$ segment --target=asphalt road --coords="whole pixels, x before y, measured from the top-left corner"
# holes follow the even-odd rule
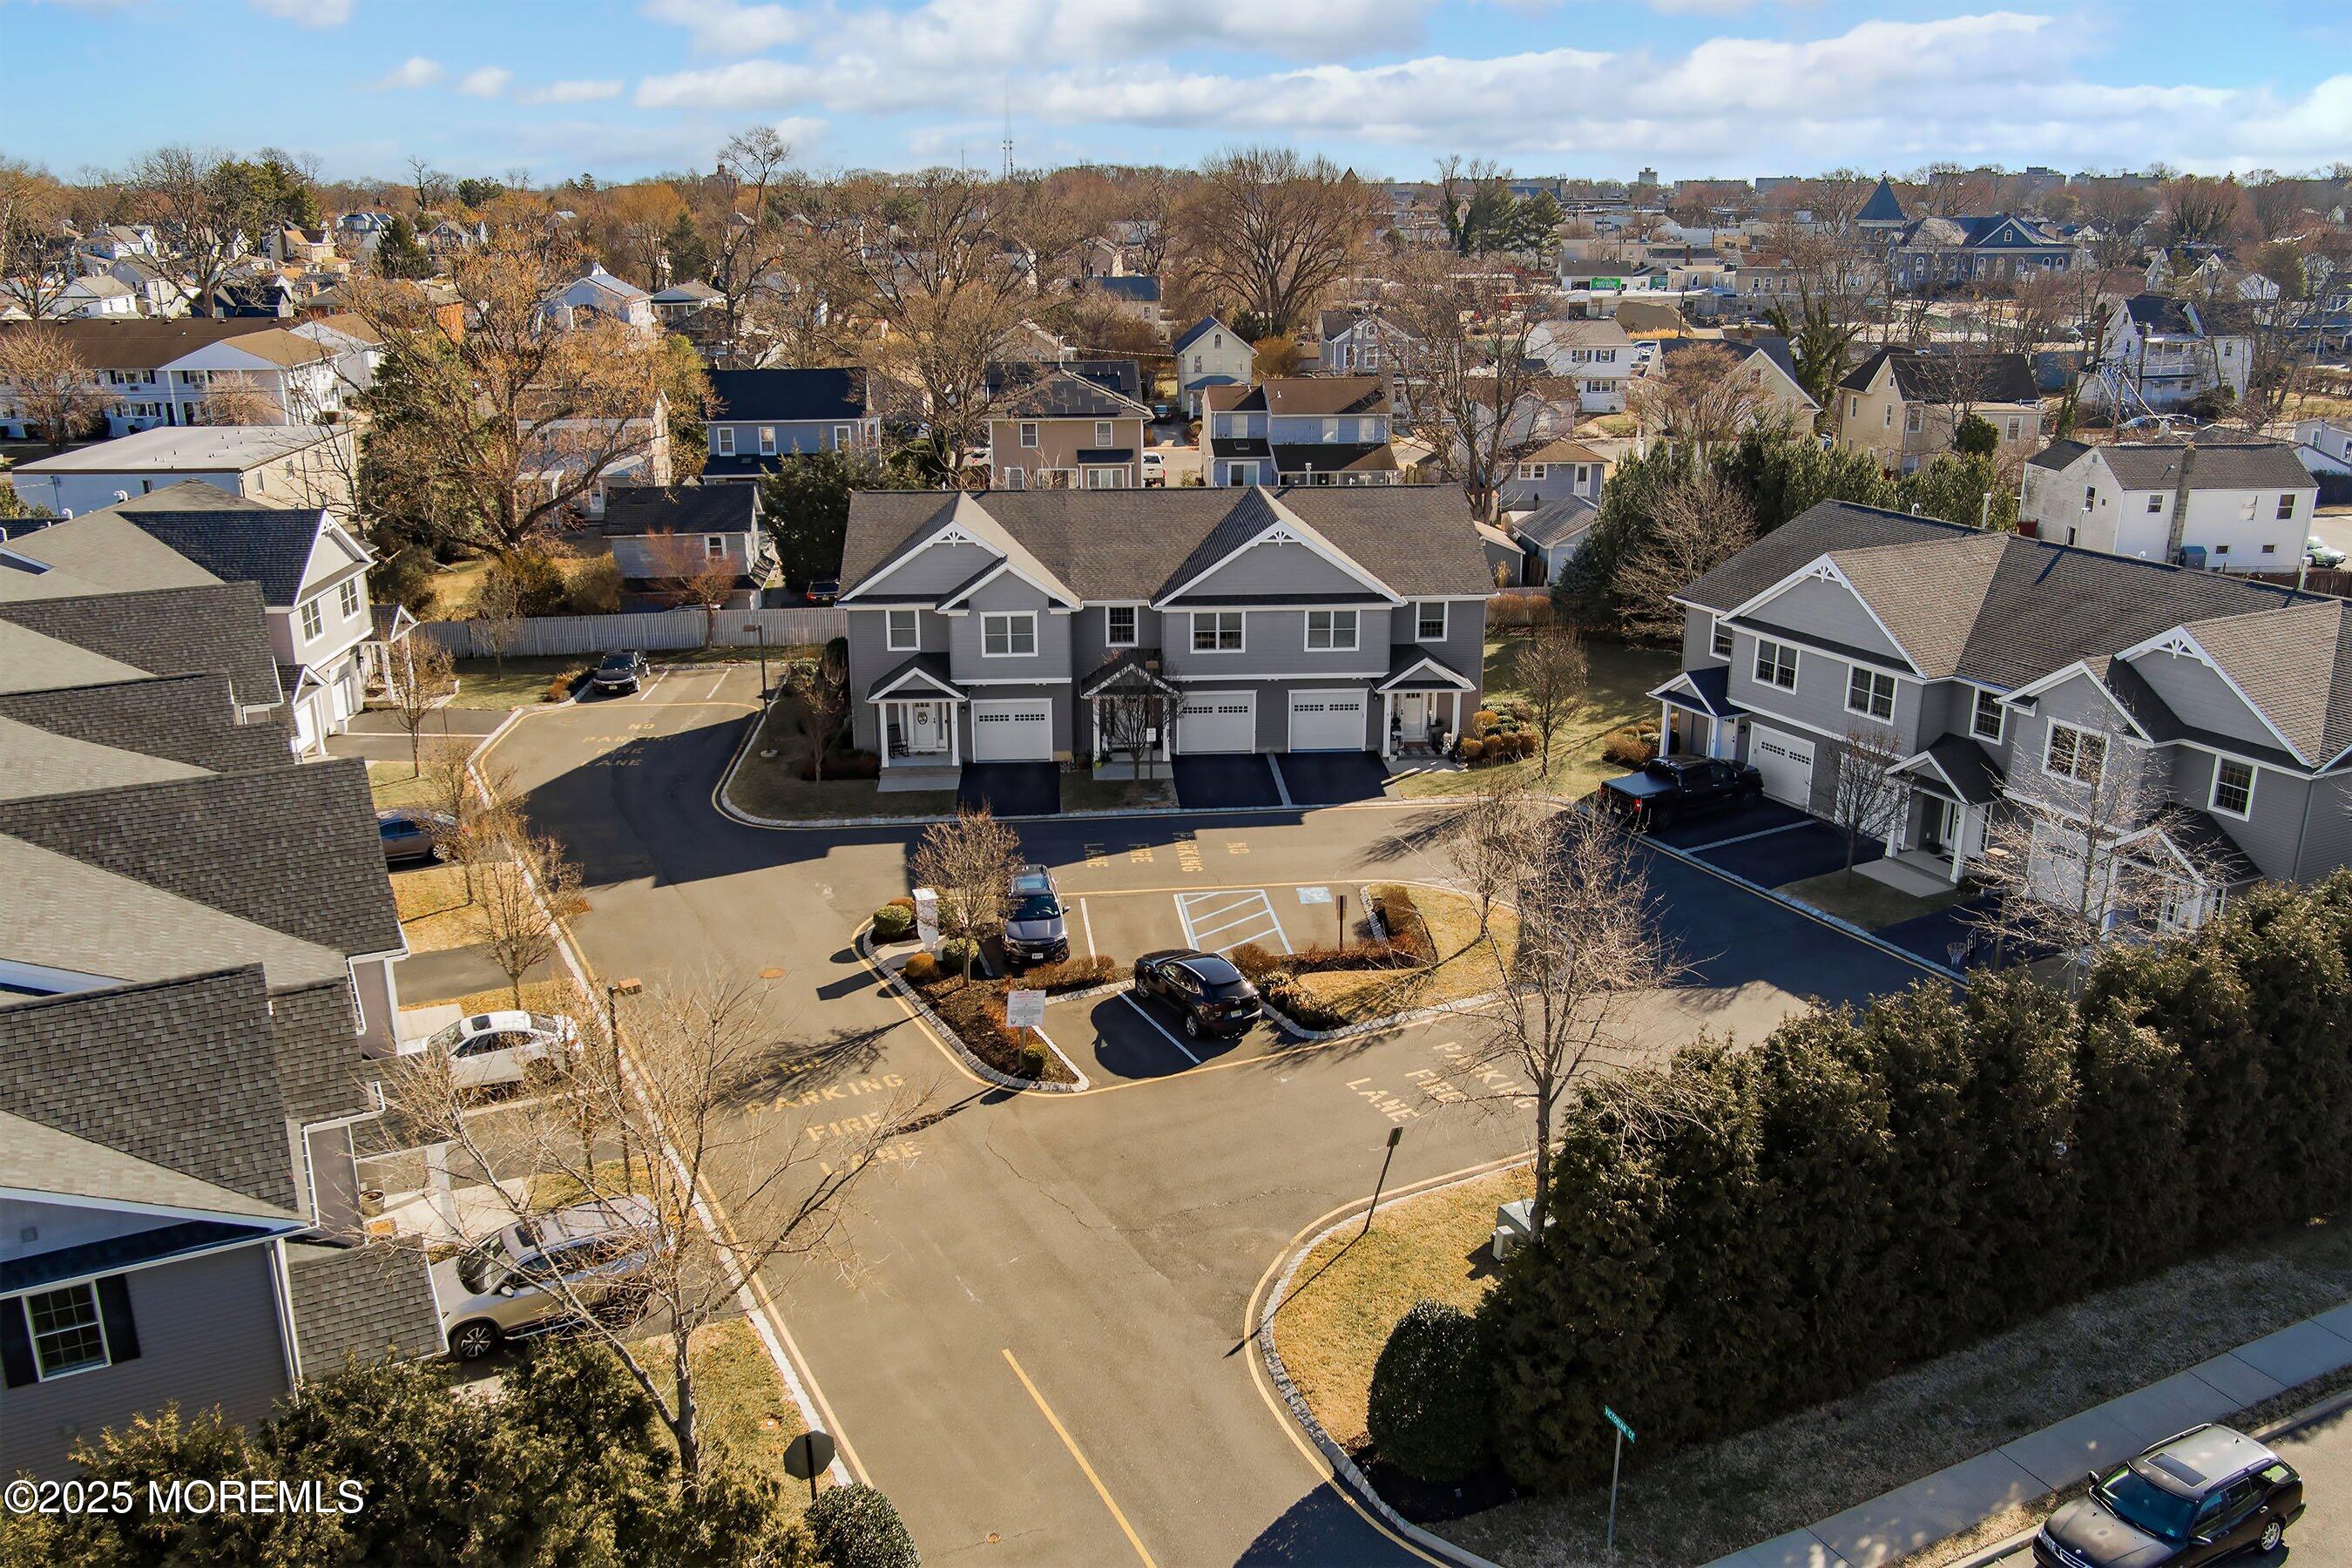
[[[1098,1086],[1076,1096],[1009,1095],[975,1083],[856,958],[849,935],[877,903],[904,891],[911,829],[766,833],[723,820],[709,795],[751,711],[752,674],[700,671],[658,680],[644,694],[530,714],[498,747],[537,824],[561,837],[583,867],[591,907],[574,929],[600,976],[689,982],[707,974],[757,985],[775,1036],[775,1098],[748,1103],[745,1116],[790,1118],[819,1152],[877,1107],[920,1096],[939,1120],[899,1141],[856,1188],[834,1255],[772,1271],[769,1286],[856,1471],[893,1495],[929,1562],[1371,1564],[1418,1561],[1343,1498],[1261,1388],[1255,1348],[1242,1344],[1247,1302],[1294,1236],[1370,1190],[1391,1127],[1404,1127],[1391,1189],[1516,1154],[1517,1118],[1449,1079],[1463,1026],[1445,1020],[1343,1043],[1286,1046],[1265,1033],[1194,1063],[1133,1022],[1082,1020],[1060,1038]],[[1310,939],[1333,911],[1298,898],[1301,884],[1346,892],[1380,877],[1429,875],[1425,812],[1360,807],[1227,818],[1064,820],[1021,826],[1024,846],[1097,920],[1102,948],[1177,936],[1180,892],[1207,919],[1254,920],[1251,889],[1278,924]],[[1705,1027],[1752,1037],[1811,994],[1843,998],[1908,982],[1917,972],[1696,870],[1660,859],[1658,883],[1695,973],[1645,1015],[1645,1046],[1663,1050]]]

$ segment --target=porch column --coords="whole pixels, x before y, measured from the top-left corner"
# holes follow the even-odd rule
[[[885,769],[891,765],[891,756],[888,742],[888,730],[893,704],[887,700],[877,700],[875,704],[877,710],[877,739],[878,766]]]
[[[1673,754],[1674,746],[1673,705],[1661,699],[1661,731],[1658,750],[1660,757]]]
[[[1392,760],[1395,753],[1394,720],[1394,693],[1385,691],[1382,695],[1382,705],[1381,724],[1381,755],[1384,761]]]
[[[1970,829],[1972,815],[1977,808],[1971,808],[1964,803],[1959,805],[1957,815],[1957,824],[1951,848],[1948,881],[1956,885],[1961,879],[1966,845]]]
[[[1463,693],[1457,689],[1452,694],[1452,718],[1450,732],[1457,741],[1463,733],[1461,703]]]
[[[943,702],[940,705],[943,709],[950,737],[950,766],[961,767],[960,741],[960,703]]]

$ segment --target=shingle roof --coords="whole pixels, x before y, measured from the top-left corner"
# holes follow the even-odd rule
[[[2187,302],[2166,295],[2152,293],[2142,293],[2127,298],[2123,304],[2129,319],[2144,331],[2168,335],[2193,337],[2201,335]]]
[[[1140,403],[1087,378],[1057,369],[1007,393],[991,410],[992,416],[1036,418],[1148,418],[1150,410]]]
[[[342,1367],[347,1357],[413,1359],[446,1349],[438,1308],[425,1260],[413,1248],[385,1245],[341,1247],[306,1244],[287,1246],[287,1287],[293,1311],[299,1370],[305,1378],[315,1378]]]
[[[271,329],[268,319],[71,320],[43,321],[39,326],[64,336],[79,360],[91,371],[154,369],[217,342]],[[0,323],[0,337],[32,330],[32,322]]]
[[[0,694],[0,716],[59,734],[184,763],[215,772],[236,772],[292,764],[284,731],[273,723],[237,724],[235,700],[226,675],[212,672],[128,680],[106,685]]]
[[[2321,598],[2275,609],[2188,622],[2186,629],[2309,763],[2325,765],[2352,745],[2352,636],[2347,636],[2346,601]]]
[[[18,601],[0,600],[0,620],[150,675],[226,672],[241,704],[272,706],[283,700],[267,636],[262,592],[252,583],[226,583],[212,585]],[[38,688],[0,674],[0,685],[26,690]],[[89,678],[78,675],[44,685],[86,685]]]
[[[1329,486],[1265,489],[1262,487],[1144,489],[1110,491],[994,491],[968,500],[1021,542],[1085,600],[1154,597],[1198,574],[1184,567],[1205,551],[1219,558],[1279,517],[1267,503],[1277,502],[1400,595],[1477,595],[1492,590],[1484,553],[1454,488],[1431,486]],[[863,491],[853,499],[843,561],[844,581],[854,586],[939,524],[947,498],[939,491]]]
[[[1156,275],[1125,275],[1091,279],[1092,286],[1112,296],[1136,302],[1157,302],[1161,297],[1161,281]]]
[[[755,529],[759,511],[759,486],[726,484],[661,487],[614,487],[608,489],[601,530],[605,536],[638,536],[667,531],[686,534],[714,531],[747,532]]]
[[[1882,176],[1871,195],[1856,215],[1856,221],[1863,223],[1900,223],[1906,221],[1906,216],[1887,177]]]
[[[818,421],[855,421],[866,417],[866,373],[857,367],[720,371],[709,374],[716,408],[709,417],[720,421],[773,420],[781,422]]]
[[[292,768],[147,784],[91,794],[0,803],[0,832],[349,956],[401,951],[403,943],[378,839],[373,837],[373,810],[363,763],[340,759]]]
[[[138,509],[121,513],[143,531],[224,581],[258,584],[268,605],[291,608],[300,595],[314,551],[319,547],[328,526],[328,514],[321,509],[248,507],[233,510],[209,509],[181,510]]]
[[[2040,396],[2028,357],[2019,353],[1923,353],[1902,346],[1878,349],[1840,381],[1841,389],[1859,391],[1867,388],[1882,363],[1890,366],[1897,390],[1904,399],[1936,404],[1968,402],[2037,404]]]
[[[1276,443],[1270,447],[1278,473],[1378,472],[1396,473],[1399,468],[1393,449],[1387,441],[1347,443]]]
[[[30,1118],[0,1110],[0,1186],[170,1208],[194,1209],[270,1219],[295,1218],[290,1210]]]
[[[2183,460],[2192,449],[2195,458],[2189,465],[2188,480],[2190,490],[2250,489],[2288,490],[2315,489],[2316,481],[2288,445],[2261,441],[2198,443],[2146,443],[2116,444],[2097,448],[2122,485],[2129,489],[2174,489],[2179,483]]]
[[[1598,519],[1598,510],[1588,499],[1570,495],[1551,500],[1511,525],[1512,531],[1538,549],[1549,549],[1587,531]]]
[[[1229,335],[1233,335],[1231,328],[1215,316],[1204,316],[1175,339],[1171,345],[1171,353],[1180,353],[1197,339],[1213,330],[1223,330]]]
[[[1336,416],[1385,410],[1387,404],[1385,383],[1379,376],[1308,376],[1275,378],[1249,386],[1236,385],[1204,388],[1205,405],[1220,411],[1246,412],[1265,411],[1284,416]]]

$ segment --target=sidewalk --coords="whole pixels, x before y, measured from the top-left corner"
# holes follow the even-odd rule
[[[1710,1568],[1878,1568],[1979,1523],[1997,1512],[2079,1481],[2087,1472],[2136,1454],[2161,1439],[2200,1422],[2217,1421],[2305,1383],[2352,1364],[2352,1302],[2286,1327],[2189,1369],[1917,1480],[1819,1523],[1717,1560]]]

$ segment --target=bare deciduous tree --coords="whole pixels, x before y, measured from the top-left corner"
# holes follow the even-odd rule
[[[1531,1225],[1537,1246],[1544,1243],[1550,1190],[1549,1153],[1556,1140],[1559,1103],[1573,1085],[1626,1059],[1637,1042],[1632,1029],[1641,1005],[1684,972],[1663,935],[1637,837],[1610,814],[1580,809],[1558,812],[1522,791],[1498,799],[1495,808],[1514,820],[1500,831],[1519,847],[1503,899],[1517,913],[1517,941],[1507,950],[1495,928],[1486,937],[1507,984],[1497,994],[1470,1009],[1478,1034],[1465,1065],[1505,1068],[1526,1080],[1503,1096],[1528,1114],[1535,1170]]]
[[[1731,351],[1718,344],[1701,342],[1660,356],[1658,363],[1632,381],[1629,391],[1631,407],[1644,436],[1690,445],[1696,457],[1703,462],[1712,449],[1730,441],[1775,405],[1771,396],[1748,377]]]
[[[413,635],[402,641],[394,669],[388,672],[386,700],[394,717],[410,740],[413,774],[422,776],[421,733],[430,715],[457,690],[453,657],[442,644]]]
[[[1831,820],[1845,837],[1844,873],[1851,879],[1864,838],[1884,839],[1895,829],[1906,806],[1906,792],[1889,777],[1891,770],[1905,758],[1891,731],[1882,726],[1859,722],[1850,725],[1839,747],[1832,777]]]
[[[837,735],[851,701],[846,670],[830,647],[820,657],[793,660],[786,668],[783,686],[794,703],[803,734],[810,745],[814,780],[822,782],[825,754]]]
[[[1555,735],[1583,702],[1589,673],[1586,654],[1576,628],[1564,623],[1534,628],[1519,646],[1517,666],[1517,684],[1525,696],[1528,720],[1539,738],[1539,780],[1549,786]]]
[[[1366,188],[1323,157],[1306,158],[1287,148],[1256,147],[1223,153],[1206,161],[1181,218],[1193,269],[1202,281],[1238,302],[1268,334],[1286,335],[1301,324],[1349,268],[1372,226],[1373,212]]]
[[[110,401],[103,387],[79,356],[68,334],[51,324],[35,321],[0,327],[0,382],[13,387],[16,400],[28,426],[37,428],[54,452],[59,452],[102,415]]]
[[[746,1310],[749,1281],[772,1267],[832,1248],[845,1196],[921,1109],[912,1098],[891,1099],[854,1121],[813,1125],[815,1117],[757,1100],[757,1084],[772,1067],[774,1029],[748,988],[711,983],[643,997],[630,1006],[623,1038],[607,1037],[602,1010],[582,996],[572,1009],[584,1047],[551,1064],[550,1089],[486,1118],[436,1053],[409,1058],[388,1087],[389,1097],[422,1142],[442,1146],[451,1173],[486,1198],[467,1254],[486,1278],[509,1271],[520,1284],[547,1291],[628,1371],[674,1440],[688,1488],[699,1485],[709,1454],[701,1419],[702,1372],[688,1351],[698,1331]],[[621,1279],[533,1269],[476,1249],[511,1223],[532,1224],[584,1205],[599,1212],[636,1262]],[[727,1194],[723,1221],[704,1197],[715,1186]],[[649,1322],[667,1337],[645,1338]]]
[[[35,321],[49,316],[75,279],[70,247],[64,226],[69,205],[67,191],[45,171],[14,159],[0,158],[0,296]]]
[[[495,565],[483,576],[467,606],[481,637],[489,647],[496,675],[503,676],[503,656],[520,637],[529,622],[529,588],[516,573],[498,570]]]
[[[475,760],[473,740],[444,735],[434,740],[423,749],[419,768],[426,805],[446,821],[436,845],[445,860],[460,867],[466,897],[470,903],[476,893],[478,866],[495,852],[498,836],[491,822],[490,803],[511,794],[513,773],[491,762]]]
[[[255,376],[244,372],[214,372],[206,385],[205,395],[195,412],[199,423],[215,426],[257,426],[275,424],[282,415],[278,405]]]
[[[1635,637],[1659,639],[1679,637],[1685,624],[1685,612],[1673,596],[1753,542],[1756,530],[1752,510],[1741,491],[1723,480],[1711,465],[1699,467],[1663,492],[1655,503],[1647,531],[1630,546],[1618,572],[1616,585],[1625,628]]]
[[[1529,338],[1551,313],[1551,295],[1489,272],[1475,274],[1434,256],[1402,263],[1402,285],[1382,309],[1398,330],[1391,340],[1406,396],[1405,426],[1433,447],[1442,474],[1460,483],[1475,517],[1492,521],[1499,503],[1499,491],[1519,458],[1554,434],[1540,422],[1545,366],[1529,351]]]
[[[1175,698],[1158,684],[1132,682],[1105,692],[1096,706],[1102,751],[1108,755],[1125,758],[1137,779],[1154,778],[1161,749],[1175,711]]]
[[[681,535],[665,529],[648,536],[646,546],[647,560],[664,598],[676,606],[701,608],[705,618],[703,646],[709,647],[715,639],[716,615],[728,604],[746,569],[740,558],[731,552],[709,552],[704,535]]]
[[[936,889],[948,931],[968,941],[963,979],[969,982],[977,948],[985,934],[1000,927],[1009,894],[1010,879],[1023,863],[1019,836],[983,805],[980,809],[960,808],[956,818],[929,825],[909,858],[909,875],[915,885]]]
[[[565,857],[562,844],[549,836],[531,833],[499,805],[482,821],[496,843],[495,850],[478,863],[475,883],[486,952],[509,980],[517,1007],[523,1006],[522,978],[532,969],[556,956],[562,942],[558,920],[581,909],[579,868]]]

